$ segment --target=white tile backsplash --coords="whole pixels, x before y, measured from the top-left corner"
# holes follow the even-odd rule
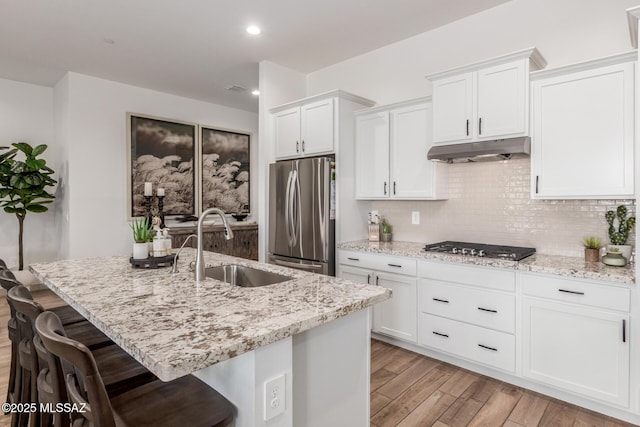
[[[573,256],[583,256],[582,239],[588,235],[599,236],[604,244],[609,243],[606,222],[604,216],[607,209],[623,204],[628,206],[631,215],[635,214],[635,200],[530,200],[530,159],[518,159],[507,161],[448,165],[449,181],[449,199],[445,201],[371,201],[371,209],[376,209],[392,224],[394,240],[414,241],[432,243],[443,240],[454,240],[535,247],[539,253]],[[421,225],[411,225],[411,211],[420,211]],[[635,229],[630,235],[628,243],[633,244],[635,237]]]

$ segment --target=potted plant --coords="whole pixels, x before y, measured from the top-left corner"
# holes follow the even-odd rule
[[[143,219],[134,219],[130,225],[132,229],[134,242],[133,245],[133,259],[146,259],[149,255],[149,242],[152,237],[151,228],[150,230],[148,218]]]
[[[607,265],[612,266],[624,267],[627,263],[627,259],[623,256],[618,247],[612,245],[607,248],[607,254],[602,258],[602,262]]]
[[[382,234],[382,241],[385,242],[390,242],[392,238],[392,235],[391,226],[384,217],[381,222]]]
[[[594,236],[588,236],[584,238],[583,243],[585,248],[584,253],[585,251],[585,261],[592,262],[597,262],[600,260],[599,256],[600,252],[601,242],[599,238]]]
[[[23,246],[24,222],[28,212],[41,213],[48,211],[46,204],[51,203],[55,196],[47,191],[47,187],[53,186],[58,182],[51,177],[55,172],[46,165],[46,160],[37,157],[46,150],[47,146],[43,144],[33,147],[25,142],[18,142],[9,147],[0,147],[0,151],[4,151],[0,156],[0,205],[6,213],[14,214],[18,220],[19,226],[18,242],[19,270],[23,270],[24,266]],[[24,159],[18,158],[19,153]]]
[[[635,224],[636,218],[632,217],[627,218],[627,208],[622,205],[617,207],[615,212],[611,210],[606,212],[605,217],[608,224],[609,225],[608,232],[611,244],[608,247],[608,249],[614,248],[618,248],[618,250],[626,259],[628,261],[631,255],[632,250],[632,246],[626,244],[630,232],[633,228]],[[616,219],[619,224],[615,225]]]

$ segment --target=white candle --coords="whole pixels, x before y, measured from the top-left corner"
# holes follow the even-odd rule
[[[164,188],[158,188],[157,191],[157,196],[161,197],[165,196],[165,192]]]
[[[145,182],[144,185],[144,196],[152,196],[152,191],[153,193],[152,187],[152,183],[150,182]]]

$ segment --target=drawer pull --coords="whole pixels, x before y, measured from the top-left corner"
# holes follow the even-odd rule
[[[449,338],[449,335],[433,331],[432,333],[438,336],[445,337],[445,338]]]
[[[626,343],[626,319],[623,319],[622,322],[622,342],[625,343]]]
[[[376,276],[376,286],[379,286],[379,276]]]
[[[402,265],[388,263],[388,266],[392,267],[401,268],[402,268]]]
[[[346,259],[353,261],[359,261],[359,259],[357,258],[349,257]]]
[[[569,290],[562,289],[558,289],[559,291],[560,292],[572,294],[579,295],[584,295],[584,292],[573,291]]]
[[[368,274],[367,277],[367,284],[370,284],[371,274]]]
[[[443,303],[447,303],[448,305],[449,301],[447,300],[445,300],[437,298],[431,298],[435,301]]]
[[[481,307],[476,308],[481,311],[493,313],[497,313],[497,310],[489,309]]]
[[[495,348],[483,345],[484,344],[478,344],[479,347],[492,351],[497,352],[498,350],[499,349]]]

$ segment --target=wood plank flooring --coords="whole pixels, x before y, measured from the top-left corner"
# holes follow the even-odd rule
[[[562,427],[631,427],[631,424],[515,386],[405,350],[377,340],[372,340],[371,355],[371,427],[401,426],[406,427],[428,426],[439,427],[498,427],[531,427],[535,426]]]
[[[600,414],[477,374],[376,340],[372,340],[371,355],[371,427],[395,426],[410,427],[424,426],[443,427],[485,426],[524,427],[540,426],[559,427],[631,427],[632,425]],[[10,347],[6,327],[9,315],[4,293],[0,291],[0,401],[5,402],[10,357]],[[48,290],[34,292],[34,297],[46,308],[62,305],[62,301]],[[0,414],[0,427],[10,426],[10,417]]]

